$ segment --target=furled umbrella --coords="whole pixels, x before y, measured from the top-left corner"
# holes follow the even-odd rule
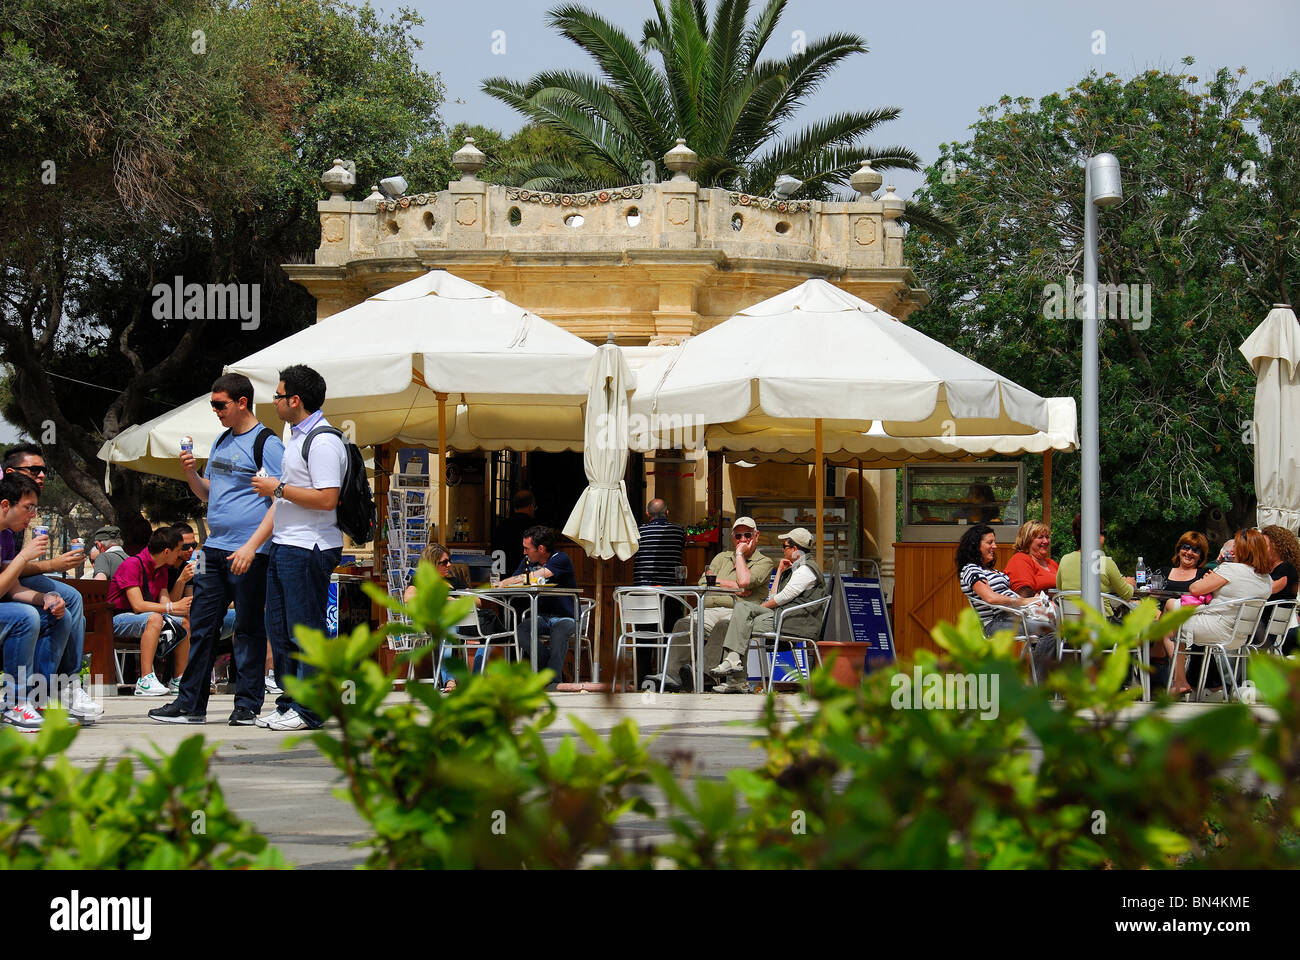
[[[1257,376],[1252,428],[1254,447],[1254,478],[1257,501],[1257,521],[1260,526],[1275,524],[1294,531],[1300,523],[1300,331],[1294,311],[1286,304],[1274,304],[1268,315],[1239,348]]]
[[[599,677],[599,645],[604,561],[614,556],[624,561],[634,554],[639,544],[638,525],[629,504],[624,479],[628,458],[628,399],[635,381],[619,348],[611,342],[600,347],[591,362],[587,378],[588,393],[584,424],[584,468],[589,485],[579,498],[563,530],[564,534],[579,543],[590,556],[597,559],[594,674]]]

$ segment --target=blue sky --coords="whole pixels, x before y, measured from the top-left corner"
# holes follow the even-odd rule
[[[1204,77],[1220,66],[1248,68],[1250,80],[1275,78],[1300,67],[1300,4],[1292,0],[1248,0],[1230,5],[1196,0],[1073,4],[1020,2],[869,3],[834,0],[791,0],[767,49],[771,56],[787,55],[796,29],[810,39],[843,30],[864,36],[870,53],[849,59],[805,107],[808,120],[842,111],[897,106],[902,117],[880,128],[878,145],[902,144],[932,163],[940,143],[963,139],[981,108],[1006,95],[1039,97],[1069,87],[1092,69],[1127,76],[1152,67],[1178,69],[1184,55],[1197,58],[1193,73]],[[546,14],[559,0],[495,0],[479,3],[409,2],[427,21],[417,32],[424,45],[420,65],[440,74],[448,89],[443,118],[449,125],[464,121],[512,131],[522,123],[513,110],[479,92],[483,77],[502,75],[521,81],[544,69],[592,70],[592,63],[578,48],[546,25]],[[654,11],[650,0],[585,3],[639,40],[643,21]],[[905,197],[920,183],[920,175],[901,171],[887,177]],[[494,30],[504,33],[504,53],[493,54]],[[1094,53],[1094,31],[1104,31],[1105,53]]]

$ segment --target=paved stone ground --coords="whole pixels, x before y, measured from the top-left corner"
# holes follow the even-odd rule
[[[135,750],[150,751],[152,744],[169,751],[196,731],[219,745],[212,765],[232,810],[255,824],[292,864],[306,868],[350,868],[363,862],[365,852],[350,846],[365,835],[365,826],[348,803],[332,795],[339,782],[336,772],[308,742],[286,749],[285,741],[294,735],[247,727],[229,727],[224,722],[233,707],[233,696],[216,695],[209,700],[209,724],[202,726],[160,724],[146,718],[147,710],[168,701],[164,698],[106,697],[104,718],[81,733],[67,752],[71,762],[89,766],[105,757],[111,763]],[[687,695],[645,697],[639,694],[557,693],[553,695],[560,715],[544,736],[554,742],[573,729],[569,719],[576,716],[599,732],[606,732],[627,715],[634,718],[644,733],[659,733],[651,752],[662,759],[684,751],[692,754],[695,775],[720,779],[731,768],[758,766],[763,753],[750,745],[763,702],[759,696]],[[663,833],[658,824],[630,822],[628,832],[646,837]],[[1211,705],[1179,704],[1171,708],[1171,716],[1180,717],[1215,708]],[[795,694],[780,697],[783,711],[808,710]],[[1271,710],[1256,708],[1263,717],[1271,717]],[[1139,704],[1134,713],[1150,708]]]

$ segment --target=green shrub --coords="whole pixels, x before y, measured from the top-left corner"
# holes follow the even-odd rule
[[[300,629],[297,634],[304,660],[320,671],[302,681],[289,678],[289,691],[310,710],[338,720],[338,727],[318,730],[308,736],[347,778],[337,794],[349,800],[374,831],[367,868],[576,867],[590,854],[603,854],[617,863],[629,863],[614,840],[616,823],[630,812],[653,813],[634,788],[648,782],[646,745],[629,719],[617,725],[605,739],[575,722],[586,752],[569,736],[548,754],[540,735],[557,714],[544,689],[551,672],[533,673],[527,664],[491,663],[482,676],[466,677],[463,667],[454,667],[460,681],[455,692],[445,697],[432,684],[410,683],[408,702],[383,706],[395,682],[371,657],[387,633],[413,629],[393,625],[374,635],[365,627],[340,642]],[[368,584],[374,598],[411,616],[420,632],[441,640],[469,607],[469,599],[448,602],[449,588],[426,563],[417,570],[415,599],[405,607]],[[431,643],[411,653],[413,659],[428,656],[435,647]]]
[[[1118,626],[1089,611],[1085,623],[1066,625],[1071,646],[1091,645],[1088,665],[1061,666],[1042,687],[1026,684],[1010,633],[986,639],[973,612],[934,631],[943,652],[871,674],[859,688],[844,689],[819,670],[806,693],[817,709],[807,717],[784,717],[780,699],[768,698],[761,726],[765,761],[758,770],[731,770],[725,781],[690,780],[651,759],[633,721],[625,719],[605,739],[577,723],[584,750],[569,736],[548,753],[539,735],[557,715],[543,688],[551,674],[494,662],[483,676],[468,677],[459,665],[457,690],[445,698],[430,684],[411,684],[407,703],[383,706],[394,682],[370,657],[384,636],[362,629],[339,642],[300,632],[305,658],[320,671],[290,691],[310,708],[340,723],[310,737],[346,776],[345,795],[372,827],[370,867],[575,867],[601,858],[611,866],[673,865],[684,868],[824,867],[1023,868],[1263,867],[1297,863],[1300,697],[1296,663],[1269,656],[1253,659],[1250,674],[1278,720],[1263,723],[1246,705],[1230,704],[1172,721],[1164,703],[1134,706],[1140,691],[1127,685],[1134,645],[1170,634],[1191,610],[1156,619],[1156,605],[1147,601]],[[997,696],[990,709],[900,709],[901,680],[981,675]],[[405,607],[375,592],[375,597],[412,617],[413,629],[441,640],[467,609],[468,600],[448,603],[448,587],[427,567],[419,569],[413,603]],[[672,837],[651,850],[620,843],[619,822],[632,813],[663,817]],[[662,790],[668,806],[656,812],[644,794],[651,782]],[[431,643],[411,656],[429,656]]]
[[[170,755],[136,753],[149,771],[138,780],[129,759],[123,758],[110,770],[104,760],[88,771],[76,768],[62,755],[79,731],[68,725],[62,710],[50,710],[42,729],[35,735],[0,728],[0,869],[219,869],[287,866],[277,851],[227,808],[221,789],[207,770],[214,748],[205,748],[202,736],[189,737]]]

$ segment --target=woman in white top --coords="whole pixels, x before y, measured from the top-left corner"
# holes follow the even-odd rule
[[[1233,560],[1220,563],[1215,570],[1208,572],[1188,588],[1189,593],[1198,596],[1212,593],[1214,598],[1201,607],[1188,623],[1192,641],[1198,644],[1225,644],[1229,639],[1239,606],[1228,606],[1230,602],[1246,599],[1267,599],[1272,595],[1273,584],[1271,576],[1270,541],[1260,530],[1251,528],[1237,533],[1233,542]],[[1191,690],[1186,677],[1186,653],[1176,660],[1170,693],[1178,696]],[[1243,640],[1225,649],[1235,649]]]

